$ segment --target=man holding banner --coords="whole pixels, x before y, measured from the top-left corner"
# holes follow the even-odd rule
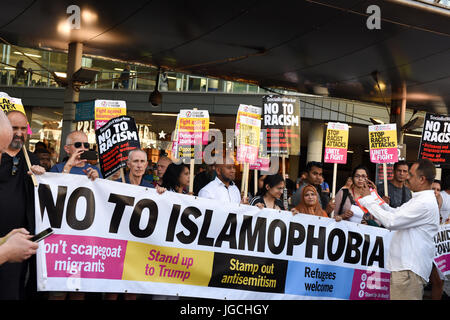
[[[414,193],[412,199],[400,207],[395,209],[386,205],[380,206],[370,190],[367,184],[363,187],[361,203],[366,208],[388,229],[394,231],[387,263],[387,267],[391,272],[391,285],[390,294],[392,300],[416,299],[421,300],[423,296],[423,287],[429,279],[432,268],[432,264],[435,253],[434,237],[438,231],[439,221],[439,210],[434,192],[431,188],[436,172],[434,164],[425,158],[413,164],[410,169],[407,182]]]
[[[27,139],[28,122],[26,117],[21,111],[11,111],[6,114],[13,130],[13,139],[2,155],[0,167],[0,200],[2,213],[0,216],[0,237],[7,235],[12,229],[24,228],[31,231],[34,230],[35,223],[34,214],[34,193],[32,180],[29,175],[32,174],[43,174],[46,170],[39,166],[39,160],[31,155],[31,160],[32,166],[27,166],[25,150],[23,147]],[[5,264],[0,267],[0,299],[16,300],[24,298],[25,278],[29,265],[28,262],[14,264]]]
[[[94,181],[97,178],[102,178],[101,174],[98,168],[89,164],[86,159],[80,159],[81,154],[88,150],[89,150],[89,146],[88,139],[85,133],[80,131],[73,131],[67,136],[66,143],[64,147],[65,151],[69,157],[66,162],[59,163],[53,166],[50,170],[50,172],[70,173],[75,174],[86,174],[88,178]]]
[[[204,198],[226,201],[237,204],[241,203],[241,196],[240,192],[238,188],[234,182],[236,171],[234,163],[232,159],[228,159],[224,156],[222,163],[216,163],[215,167],[216,169],[216,178],[200,190],[198,196]]]

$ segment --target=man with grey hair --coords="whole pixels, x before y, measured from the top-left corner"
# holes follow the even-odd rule
[[[80,131],[73,131],[68,135],[66,139],[66,143],[64,149],[67,154],[69,158],[64,162],[59,163],[53,166],[50,170],[50,172],[68,173],[74,174],[85,175],[93,181],[97,178],[103,178],[98,168],[87,163],[87,160],[80,158],[81,154],[88,150],[90,146],[88,140],[87,136],[84,132]]]
[[[3,151],[1,158],[0,167],[0,201],[1,205],[0,224],[0,237],[4,237],[7,243],[12,240],[12,236],[17,237],[21,234],[26,235],[26,230],[35,231],[34,204],[34,187],[30,175],[32,173],[37,174],[41,174],[45,173],[45,169],[39,166],[39,161],[33,154],[29,154],[30,162],[33,164],[30,169],[26,163],[24,151],[22,147],[27,140],[28,121],[25,115],[18,111],[10,111],[7,115],[13,133],[6,133],[6,141],[2,138],[2,147],[9,143]],[[29,260],[21,263],[6,263],[0,266],[0,299],[16,300],[25,298],[25,278],[29,265]],[[2,124],[2,137],[8,129]],[[18,230],[23,230],[17,234],[11,233],[11,230]]]
[[[146,152],[140,149],[135,149],[128,152],[127,166],[129,169],[129,173],[125,177],[125,182],[129,184],[137,185],[152,188],[154,188],[153,184],[147,180],[143,179],[144,174],[148,164]]]

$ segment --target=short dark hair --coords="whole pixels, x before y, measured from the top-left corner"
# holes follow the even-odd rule
[[[263,187],[260,191],[260,195],[263,196],[267,193],[266,185],[269,185],[270,188],[272,188],[284,181],[283,177],[279,174],[275,174],[273,175],[267,175],[263,183]]]
[[[401,161],[396,162],[393,167],[393,171],[395,171],[398,167],[399,166],[405,165],[409,167],[408,163],[404,160],[399,160]]]
[[[433,183],[436,175],[436,169],[434,164],[428,159],[422,159],[416,162],[418,166],[416,170],[420,176],[424,176],[427,181],[431,184]]]
[[[180,186],[179,183],[179,179],[184,169],[185,168],[190,169],[188,168],[190,167],[183,163],[179,164],[178,164],[173,163],[169,164],[162,178],[162,187],[166,188],[168,190],[175,189]]]
[[[353,179],[355,175],[357,170],[364,170],[366,173],[369,179],[369,170],[363,165],[359,165],[353,169],[351,177]]]
[[[312,168],[315,167],[322,169],[323,167],[322,163],[320,162],[315,161],[311,161],[307,163],[305,170],[307,173],[311,172]]]

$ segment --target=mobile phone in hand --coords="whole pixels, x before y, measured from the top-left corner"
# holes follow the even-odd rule
[[[86,150],[88,151],[84,151],[80,156],[80,159],[85,160],[97,160],[98,156],[97,157],[97,152],[92,150]]]
[[[38,242],[42,240],[54,233],[53,229],[52,228],[48,228],[43,231],[33,236],[29,241]]]

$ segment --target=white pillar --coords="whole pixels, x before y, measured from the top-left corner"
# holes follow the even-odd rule
[[[323,147],[324,129],[324,124],[321,122],[310,122],[309,130],[308,134],[307,157],[307,163],[313,161],[322,162]]]

